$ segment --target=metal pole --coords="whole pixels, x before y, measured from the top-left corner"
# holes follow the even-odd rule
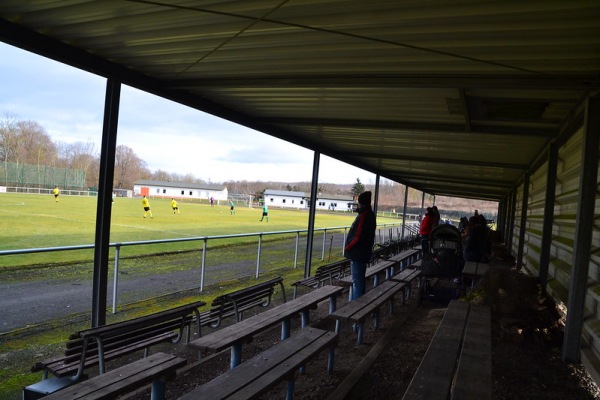
[[[525,242],[526,238],[527,218],[529,195],[530,177],[529,172],[527,172],[524,179],[523,186],[523,197],[521,207],[521,215],[518,248],[516,266],[517,270],[521,270],[523,265],[524,247]]]
[[[584,133],[576,219],[576,228],[573,246],[573,260],[569,285],[568,302],[568,307],[562,351],[562,359],[566,362],[579,363],[580,359],[583,324],[585,313],[586,297],[588,293],[587,282],[591,260],[597,190],[598,164],[600,141],[600,98],[587,99],[584,122]]]
[[[326,248],[326,234],[327,230],[325,229],[323,234],[322,245],[322,254],[321,261],[325,260],[324,259],[325,252]]]
[[[316,204],[318,188],[318,178],[320,158],[320,152],[314,152],[313,167],[313,171],[311,183],[311,194],[309,208],[309,213],[307,233],[307,244],[305,260],[305,266],[304,277],[306,278],[310,276],[310,272],[312,259],[312,252],[315,222]]]
[[[114,272],[113,283],[113,302],[112,313],[116,315],[117,309],[117,299],[118,285],[119,265],[120,245],[116,243],[115,254]]]
[[[294,269],[298,268],[297,267],[298,262],[299,246],[299,242],[300,232],[299,230],[296,234],[295,254],[294,257]]]
[[[260,265],[261,254],[262,246],[262,234],[259,235],[258,250],[255,277],[258,278],[259,278]]]
[[[121,83],[110,77],[107,81],[105,99],[99,174],[99,186],[97,203],[93,276],[92,311],[91,321],[92,327],[98,327],[106,324],[106,310],[110,233],[110,227],[112,204],[112,188],[114,177],[114,170],[117,135],[117,130],[121,87]]]
[[[202,259],[201,270],[201,275],[200,280],[201,278],[200,287],[200,292],[203,292],[205,279],[205,268],[206,264],[207,244],[207,239],[206,237],[203,241]]]
[[[405,230],[406,218],[407,204],[408,192],[409,188],[408,185],[405,185],[404,203],[403,207],[402,226],[401,234],[402,240],[405,236]]]

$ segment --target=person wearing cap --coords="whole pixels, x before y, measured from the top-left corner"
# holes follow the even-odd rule
[[[365,275],[368,262],[370,262],[375,239],[376,219],[371,207],[371,192],[367,191],[358,196],[359,207],[355,210],[358,214],[350,229],[346,240],[345,249],[345,256],[351,260],[352,292],[352,301],[365,293]]]

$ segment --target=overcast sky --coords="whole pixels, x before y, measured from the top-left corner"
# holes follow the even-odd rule
[[[118,145],[126,145],[145,161],[151,171],[161,170],[184,175],[189,173],[198,178],[215,183],[233,180],[297,182],[310,181],[312,173],[313,152],[272,137],[123,85],[118,130]],[[106,82],[103,78],[16,48],[0,42],[0,119],[9,115],[19,120],[28,120],[38,122],[55,142],[94,142],[99,153]],[[358,177],[363,183],[372,184],[375,180],[375,175],[322,155],[319,179],[320,183],[354,183]]]

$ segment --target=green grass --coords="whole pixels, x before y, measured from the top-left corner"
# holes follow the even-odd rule
[[[308,211],[304,211],[270,208],[270,222],[259,222],[262,212],[260,208],[250,208],[246,205],[236,205],[236,215],[231,215],[227,204],[211,207],[207,204],[179,201],[180,214],[174,215],[170,206],[170,199],[149,199],[154,218],[144,218],[140,198],[117,198],[112,208],[110,243],[180,238],[186,238],[272,231],[303,230],[307,228]],[[10,250],[85,245],[93,245],[95,236],[96,197],[73,197],[61,195],[60,200],[57,204],[52,196],[3,193],[0,197],[0,218],[3,228],[0,234],[0,250]],[[168,244],[135,246],[127,246],[127,256],[155,253],[182,251],[201,248],[201,241]],[[25,255],[6,255],[0,258],[0,267],[10,267],[41,264],[47,266],[49,257],[47,253],[36,253]],[[315,228],[351,225],[355,215],[349,213],[316,213]],[[93,259],[93,250],[73,250],[52,254],[52,262],[76,262]],[[255,242],[257,238],[233,238],[209,243],[213,246]],[[378,223],[399,222],[395,219],[380,217]],[[111,257],[115,251],[111,248]]]

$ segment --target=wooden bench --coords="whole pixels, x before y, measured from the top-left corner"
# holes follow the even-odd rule
[[[327,371],[331,372],[333,368],[334,349],[338,338],[337,333],[325,331],[311,327],[307,327],[288,339],[282,341],[222,375],[182,396],[179,400],[204,399],[216,400],[227,399],[255,399],[272,387],[283,380],[288,380],[286,399],[292,399],[293,395],[295,373],[312,358],[325,349],[329,349]]]
[[[378,286],[380,281],[389,279],[392,275],[394,269],[397,263],[393,261],[389,261],[381,261],[366,269],[365,278],[365,282],[373,278],[373,287]],[[352,298],[353,291],[352,282],[352,276],[350,275],[338,280],[337,284],[340,286],[349,287],[349,302]],[[379,279],[382,277],[383,275],[383,279]]]
[[[491,319],[490,308],[486,306],[471,304],[454,300],[450,304],[403,398],[405,400],[427,399],[434,400],[491,399],[492,386],[491,345]]]
[[[408,249],[410,250],[405,250],[389,258],[389,261],[393,261],[397,263],[400,271],[401,271],[418,261],[420,258],[420,251],[415,249]]]
[[[199,357],[204,353],[215,353],[230,348],[230,369],[234,368],[240,364],[242,345],[246,342],[251,341],[254,336],[276,325],[281,323],[281,340],[287,339],[290,335],[291,320],[299,314],[301,318],[301,326],[306,327],[309,323],[309,310],[317,307],[320,302],[329,299],[329,313],[335,311],[337,298],[344,288],[327,285],[251,317],[198,338],[188,343],[189,347],[199,350]]]
[[[423,283],[423,277],[421,271],[415,268],[414,269],[409,267],[409,268],[403,270],[398,274],[390,278],[391,280],[396,281],[402,282],[406,284],[405,296],[408,300],[412,293],[412,282],[416,279],[418,283],[418,287],[421,287]]]
[[[187,363],[186,359],[163,353],[157,353],[97,376],[44,397],[47,400],[76,400],[80,399],[91,400],[115,398],[152,382],[151,400],[163,400],[165,396],[165,381],[174,377],[177,369],[181,368]]]
[[[326,284],[333,285],[338,280],[346,276],[349,272],[350,264],[350,260],[346,259],[318,267],[315,271],[314,275],[297,281],[290,284],[294,287],[293,298],[297,297],[298,286],[303,286],[311,288],[318,288]]]
[[[105,363],[136,351],[144,351],[144,356],[148,355],[149,348],[154,345],[167,342],[178,343],[184,335],[184,331],[187,327],[187,341],[190,339],[191,324],[195,324],[198,333],[200,328],[198,308],[204,306],[205,302],[199,301],[190,304],[125,321],[80,331],[70,336],[64,355],[36,363],[32,368],[32,372],[43,371],[43,380],[24,388],[23,396],[25,400],[39,397],[40,393],[48,394],[73,384],[85,378],[85,370],[94,366],[98,366],[100,375],[105,372]],[[55,377],[49,378],[49,373]]]
[[[336,319],[336,324],[335,331],[339,333],[341,321],[349,321],[357,325],[357,345],[362,344],[363,339],[364,321],[369,315],[373,315],[374,319],[374,329],[378,329],[379,325],[379,309],[387,302],[390,306],[390,313],[394,312],[394,296],[398,293],[404,290],[406,283],[388,280],[366,292],[364,295],[346,304],[330,314],[330,317]],[[401,297],[401,304],[404,304],[404,294]]]
[[[215,298],[211,304],[211,309],[200,313],[201,326],[210,325],[214,328],[220,327],[222,320],[230,316],[235,316],[238,322],[243,319],[243,312],[256,307],[269,307],[276,287],[279,286],[281,290],[281,302],[286,303],[286,295],[282,277],[277,277],[245,288],[221,295]]]
[[[473,288],[479,279],[489,271],[490,267],[488,263],[474,262],[466,262],[461,274],[462,275],[463,283],[469,279],[471,288]]]

